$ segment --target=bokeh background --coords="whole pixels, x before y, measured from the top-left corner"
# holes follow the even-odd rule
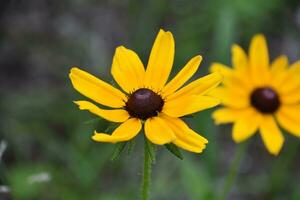
[[[230,45],[236,42],[247,49],[251,37],[257,33],[264,33],[268,40],[271,58],[285,53],[292,62],[300,58],[300,0],[201,0],[126,0],[122,1],[114,0],[107,1],[97,0],[0,0],[0,6],[0,145],[0,199],[33,200],[41,199],[46,200],[132,200],[139,199],[143,152],[142,140],[138,137],[133,151],[129,156],[125,150],[120,159],[113,162],[109,160],[115,147],[110,144],[94,143],[90,138],[95,128],[105,130],[110,124],[84,111],[80,111],[71,101],[83,99],[71,86],[68,76],[70,68],[75,65],[98,76],[111,83],[110,67],[114,49],[121,44],[136,51],[145,64],[158,29],[163,28],[173,32],[176,42],[176,54],[173,75],[193,56],[200,53],[205,58],[196,76],[207,74],[209,65],[215,61],[230,64]],[[230,126],[214,126],[209,110],[187,119],[191,127],[208,138],[210,142],[204,153],[199,155],[183,152],[184,160],[179,160],[162,147],[158,148],[157,161],[153,168],[152,199],[163,200],[218,200],[231,162],[238,147],[231,139]],[[286,140],[283,150],[277,158],[267,153],[258,134],[252,139],[243,158],[238,177],[228,200],[300,200],[300,194],[300,140],[285,134]]]

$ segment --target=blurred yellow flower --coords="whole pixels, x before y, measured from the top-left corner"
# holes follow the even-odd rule
[[[287,57],[283,55],[278,57],[270,64],[266,41],[264,35],[258,34],[252,38],[249,50],[249,58],[245,53],[241,47],[237,45],[232,45],[232,59],[233,69],[219,63],[213,63],[211,67],[212,72],[220,71],[224,76],[224,80],[222,85],[211,92],[210,94],[221,99],[221,104],[225,107],[219,109],[212,114],[217,124],[226,123],[234,123],[232,134],[233,140],[238,143],[243,141],[255,134],[258,129],[266,147],[271,154],[277,155],[280,151],[284,142],[284,138],[277,124],[278,124],[295,136],[300,137],[300,120],[299,116],[300,110],[300,61],[296,62],[288,68],[288,61]]]
[[[220,73],[216,72],[198,79],[183,87],[182,87],[192,76],[197,70],[202,59],[199,55],[192,58],[185,66],[171,81],[166,84],[172,68],[175,49],[175,44],[172,33],[160,30],[153,45],[146,71],[143,65],[137,54],[133,51],[121,46],[116,49],[112,64],[111,73],[115,80],[121,88],[123,92],[116,88],[90,74],[75,67],[71,69],[70,78],[74,88],[83,95],[98,103],[103,106],[109,107],[112,109],[103,109],[88,101],[75,101],[81,110],[88,110],[92,113],[112,122],[122,123],[114,131],[111,135],[95,132],[91,139],[100,142],[109,142],[113,143],[131,140],[139,133],[142,128],[142,124],[144,124],[145,135],[152,143],[160,145],[172,143],[188,151],[201,153],[208,141],[188,127],[180,117],[218,105],[220,101],[213,97],[208,96],[207,93],[221,82],[222,77]]]

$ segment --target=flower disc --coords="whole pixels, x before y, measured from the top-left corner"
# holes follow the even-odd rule
[[[274,113],[279,108],[280,104],[280,102],[278,94],[272,88],[266,87],[262,87],[264,88],[258,88],[253,91],[251,95],[251,102],[252,106],[262,113]]]
[[[143,88],[137,90],[130,95],[128,100],[126,103],[126,108],[125,108],[131,116],[145,120],[146,119],[155,116],[157,116],[157,113],[161,111],[164,104],[164,102],[161,96],[149,89]]]

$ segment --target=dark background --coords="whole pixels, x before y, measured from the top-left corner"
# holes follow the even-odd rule
[[[143,150],[142,141],[138,137],[136,147],[131,155],[124,153],[119,160],[111,163],[110,158],[113,151],[113,145],[93,142],[90,138],[95,128],[103,130],[110,124],[86,112],[79,111],[72,101],[86,98],[81,96],[72,88],[68,76],[70,68],[75,65],[109,82],[111,82],[110,67],[114,49],[121,44],[136,51],[146,64],[155,37],[160,27],[173,32],[176,43],[176,54],[173,73],[175,73],[194,55],[201,54],[204,58],[197,75],[207,74],[209,65],[215,61],[230,65],[230,46],[236,42],[246,49],[252,36],[257,33],[263,33],[267,37],[271,59],[286,53],[292,63],[300,58],[300,0],[250,0],[204,0],[200,1],[164,0],[127,0],[123,1],[113,0],[108,1],[94,0],[0,0],[0,140],[8,145],[0,162],[0,185],[8,186],[15,200],[60,200],[133,200],[139,197]],[[179,160],[162,147],[158,148],[157,161],[153,168],[152,199],[165,200],[173,199],[184,200],[218,200],[229,166],[237,146],[231,139],[230,126],[214,126],[209,111],[203,112],[188,120],[191,127],[207,137],[210,142],[203,154],[193,154],[184,152],[184,161]],[[300,140],[285,134],[286,140],[283,150],[277,158],[268,154],[258,135],[251,139],[236,182],[229,198],[231,200],[288,200],[300,200],[300,163],[299,159],[300,147]],[[5,199],[4,191],[0,189],[0,200]]]

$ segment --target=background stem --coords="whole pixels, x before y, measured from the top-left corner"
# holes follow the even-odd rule
[[[248,145],[246,144],[248,143],[245,143],[238,145],[237,150],[236,148],[235,154],[230,167],[229,171],[225,180],[223,189],[220,200],[225,200],[227,199],[229,194],[231,191],[236,179],[241,163],[242,160],[244,156]]]

